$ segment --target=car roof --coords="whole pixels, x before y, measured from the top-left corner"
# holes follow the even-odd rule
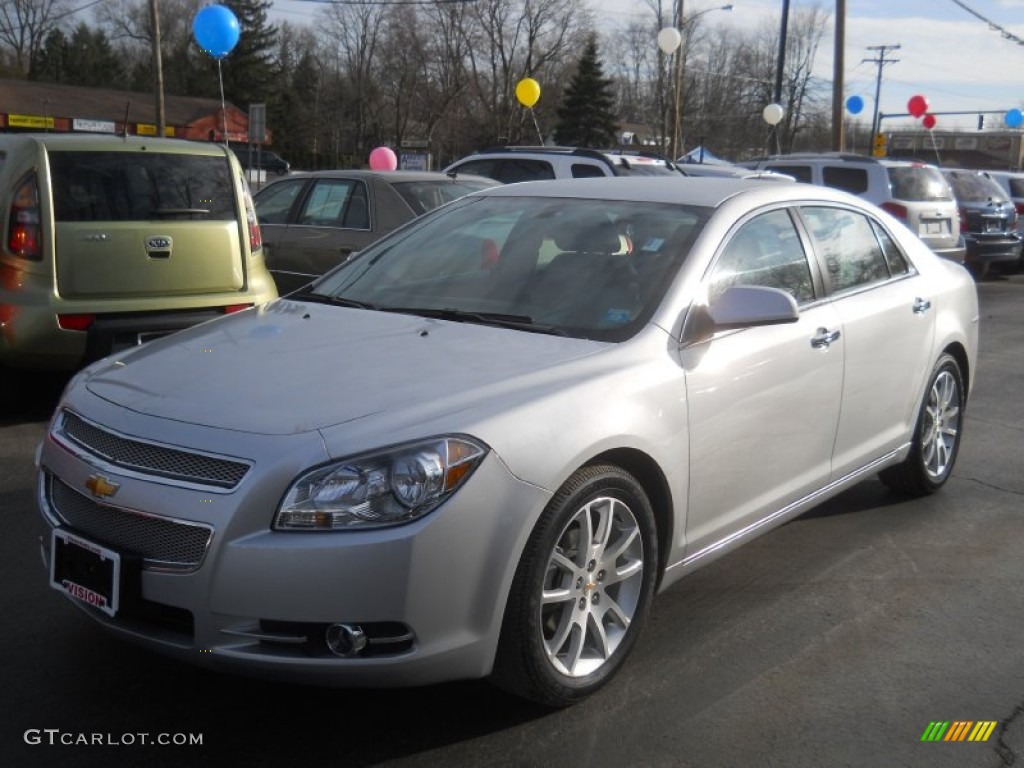
[[[488,196],[530,196],[560,198],[600,199],[659,203],[663,202],[704,207],[718,207],[731,198],[743,195],[759,195],[765,198],[765,202],[779,201],[819,200],[861,204],[861,199],[839,190],[803,184],[767,184],[760,180],[711,177],[617,177],[532,181],[494,187],[474,194]]]
[[[380,171],[369,169],[335,169],[331,170],[304,171],[294,172],[287,177],[288,179],[303,178],[359,178],[364,179],[377,178],[387,182],[447,181],[476,181],[496,186],[500,183],[483,176],[462,173],[456,174],[448,174],[438,171],[422,171],[406,170]]]
[[[190,141],[182,139],[150,137],[131,135],[68,133],[28,133],[0,135],[0,142],[7,147],[21,143],[34,143],[50,149],[93,151],[140,151],[144,149],[158,149],[164,152],[178,152],[188,154],[224,155],[227,150],[222,143]]]

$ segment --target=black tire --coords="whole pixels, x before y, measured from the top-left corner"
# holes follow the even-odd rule
[[[962,373],[956,359],[944,353],[937,362],[931,374],[916,424],[910,453],[902,463],[882,471],[879,476],[883,482],[893,490],[910,496],[924,496],[935,492],[943,486],[951,474],[960,446],[966,397]]]
[[[530,537],[515,575],[507,604],[491,681],[510,692],[545,705],[563,707],[584,699],[610,680],[629,654],[647,618],[657,579],[658,555],[654,514],[645,492],[633,476],[614,465],[592,465],[578,470],[552,498]],[[578,546],[580,535],[589,532],[590,545],[584,549]],[[615,524],[601,527],[607,519]]]

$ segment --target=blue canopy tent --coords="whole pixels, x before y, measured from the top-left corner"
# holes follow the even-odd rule
[[[732,163],[717,156],[712,153],[702,145],[691,150],[681,157],[677,162],[684,163],[697,163],[717,165],[732,165]]]

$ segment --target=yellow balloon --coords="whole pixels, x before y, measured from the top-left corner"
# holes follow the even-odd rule
[[[516,96],[519,102],[525,107],[530,108],[536,104],[540,97],[540,86],[538,82],[531,78],[524,78],[517,83],[516,90]]]

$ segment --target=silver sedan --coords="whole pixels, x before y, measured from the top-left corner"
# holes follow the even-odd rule
[[[535,701],[567,706],[609,682],[635,643],[655,595],[687,573],[876,473],[896,492],[926,496],[945,484],[956,461],[977,355],[978,309],[974,282],[962,267],[938,258],[898,221],[860,199],[827,188],[737,180],[667,178],[554,181],[511,185],[473,194],[409,224],[300,293],[104,359],[69,383],[39,452],[41,543],[52,587],[111,631],[192,663],[279,679],[345,686],[395,686],[484,677]]]

